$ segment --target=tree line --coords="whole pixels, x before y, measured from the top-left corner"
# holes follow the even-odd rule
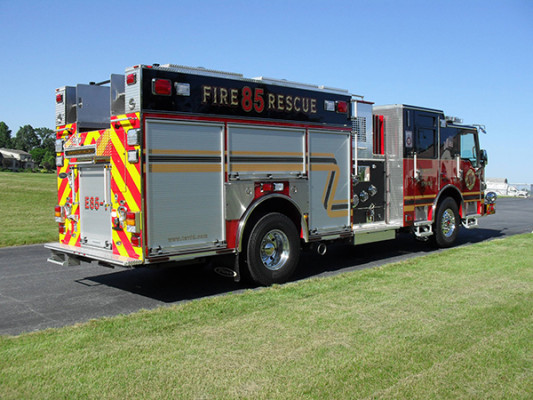
[[[55,132],[51,129],[43,127],[39,128],[33,128],[30,124],[20,127],[15,136],[11,137],[11,131],[5,122],[0,121],[0,148],[21,150],[30,153],[36,165],[41,166],[47,169],[51,169],[55,167]]]

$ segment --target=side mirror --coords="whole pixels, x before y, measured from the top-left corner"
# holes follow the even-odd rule
[[[487,151],[483,149],[481,150],[480,151],[480,162],[482,166],[486,166],[488,163],[488,158]]]

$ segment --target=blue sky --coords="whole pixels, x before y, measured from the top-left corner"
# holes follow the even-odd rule
[[[317,1],[312,0],[230,1],[87,1],[52,1],[0,0],[0,120],[8,125],[14,135],[21,125],[30,124],[34,127],[54,127],[54,92],[56,87],[109,79],[110,73],[123,73],[125,68],[137,64],[170,63],[243,73],[247,77],[263,76],[348,89],[378,104],[402,103],[442,109],[449,115],[462,117],[465,123],[486,124],[488,134],[481,137],[482,145],[489,153],[488,177],[506,177],[513,183],[533,182],[533,0],[484,1],[470,0],[395,1],[391,0]]]

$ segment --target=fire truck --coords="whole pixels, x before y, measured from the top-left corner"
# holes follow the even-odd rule
[[[474,228],[482,216],[495,213],[495,194],[485,192],[486,151],[479,148],[480,126],[466,125],[436,109],[399,104],[380,107],[347,90],[262,77],[247,78],[240,74],[168,64],[135,65],[103,82],[61,87],[56,90],[56,153],[58,200],[55,212],[60,241],[44,245],[52,252],[48,261],[66,266],[93,261],[106,266],[135,267],[210,261],[237,280],[244,274],[262,286],[286,281],[298,265],[301,250],[311,248],[323,255],[329,243],[346,242],[355,245],[394,239],[399,231],[405,230],[440,247],[453,246],[460,228]]]

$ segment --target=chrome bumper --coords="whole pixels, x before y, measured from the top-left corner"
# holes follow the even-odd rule
[[[142,260],[132,258],[113,254],[107,250],[85,247],[76,247],[59,243],[46,243],[44,247],[51,250],[52,254],[50,258],[46,261],[59,265],[66,266],[80,265],[80,260],[86,260],[95,261],[126,267],[130,267],[143,264]]]

